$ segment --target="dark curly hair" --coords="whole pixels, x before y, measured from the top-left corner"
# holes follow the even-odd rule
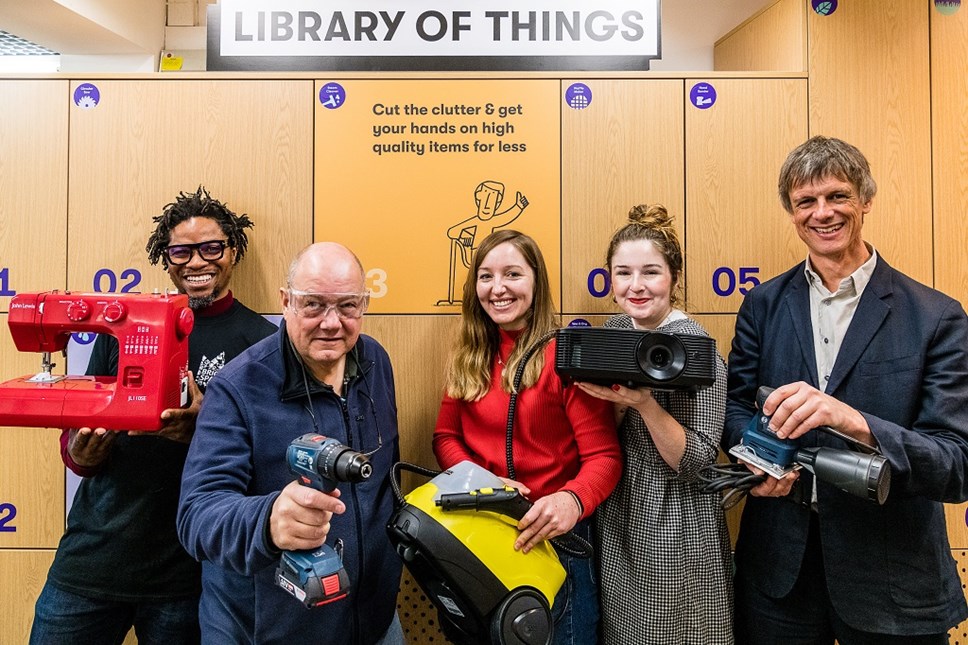
[[[208,218],[216,221],[227,238],[227,245],[236,251],[234,264],[238,263],[245,254],[248,240],[245,230],[255,225],[246,214],[237,215],[219,200],[212,198],[207,190],[200,185],[194,194],[179,193],[175,201],[165,206],[161,215],[152,218],[157,226],[148,239],[145,249],[148,253],[149,262],[154,265],[161,261],[167,270],[168,264],[164,251],[170,243],[172,230],[179,224],[191,218],[200,217]]]

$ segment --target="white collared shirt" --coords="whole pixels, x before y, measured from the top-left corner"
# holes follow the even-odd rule
[[[850,275],[842,280],[836,292],[832,292],[826,288],[821,277],[815,272],[808,256],[804,272],[809,286],[810,309],[819,389],[825,392],[845,335],[864,291],[869,283],[876,264],[877,256],[876,250],[870,245],[866,244],[872,256]]]

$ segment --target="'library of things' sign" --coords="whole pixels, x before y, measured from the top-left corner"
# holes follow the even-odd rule
[[[324,1],[320,0],[222,0],[208,9],[208,70],[266,70],[270,71],[321,70],[498,70],[647,70],[651,59],[660,58],[659,0],[603,0],[593,3],[576,0],[526,0],[505,5],[458,0],[434,7],[415,0]]]

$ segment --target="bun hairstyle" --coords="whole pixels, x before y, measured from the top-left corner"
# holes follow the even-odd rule
[[[652,242],[668,264],[673,279],[671,303],[674,307],[682,307],[681,280],[683,265],[683,258],[681,246],[674,224],[674,219],[662,204],[641,204],[632,207],[628,214],[628,222],[613,234],[607,249],[605,268],[611,273],[613,256],[622,243],[643,240]]]
[[[664,206],[657,204],[649,205],[641,204],[632,207],[628,214],[629,223],[637,223],[642,225],[659,229],[669,229],[674,237],[676,232],[673,227],[673,219]]]

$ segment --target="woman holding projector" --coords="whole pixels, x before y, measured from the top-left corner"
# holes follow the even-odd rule
[[[586,393],[613,402],[625,461],[622,477],[614,492],[600,507],[597,527],[601,564],[602,635],[604,643],[665,643],[728,644],[733,642],[731,560],[729,537],[718,495],[701,494],[696,472],[716,460],[724,421],[726,374],[725,362],[718,356],[715,385],[694,393],[578,383]],[[605,256],[614,300],[624,312],[609,319],[605,326],[708,336],[708,332],[681,310],[682,251],[672,218],[663,205],[632,207],[628,222],[612,236]]]

